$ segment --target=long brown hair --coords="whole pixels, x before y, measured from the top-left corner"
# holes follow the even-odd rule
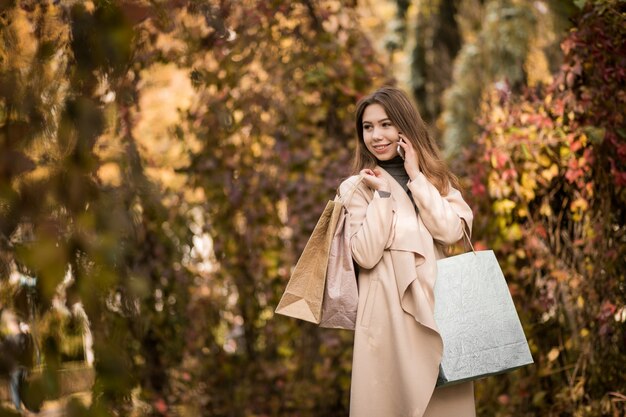
[[[365,109],[372,104],[380,104],[393,124],[413,146],[418,155],[420,170],[435,186],[442,195],[448,194],[450,184],[456,189],[460,188],[458,178],[452,174],[441,157],[441,153],[436,143],[428,132],[427,127],[416,108],[402,90],[388,85],[375,91],[371,94],[363,98],[357,103],[356,118],[356,130],[358,135],[355,158],[353,164],[353,173],[356,174],[364,168],[374,168],[377,164],[377,160],[366,147],[364,142],[362,120]]]

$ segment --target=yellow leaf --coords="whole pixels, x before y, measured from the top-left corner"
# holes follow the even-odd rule
[[[565,349],[567,350],[571,350],[573,346],[572,338],[570,336],[566,341],[564,345]]]
[[[507,238],[512,241],[516,241],[521,239],[522,237],[522,232],[521,228],[519,224],[515,223],[508,228],[507,233]]]
[[[568,279],[569,275],[567,272],[568,271],[560,270],[555,270],[553,271],[549,274],[560,282],[564,282]]]
[[[583,215],[587,210],[588,208],[588,202],[583,198],[580,197],[573,201],[570,206],[570,210],[575,214],[572,217],[574,221],[579,221],[582,219]]]
[[[339,28],[339,22],[338,18],[334,15],[332,15],[322,23],[323,26],[326,31],[333,34],[336,33]]]
[[[523,172],[521,179],[521,188],[520,192],[523,198],[527,200],[531,200],[535,198],[535,194],[534,190],[537,184],[534,178],[534,173]]]
[[[285,49],[289,49],[292,46],[293,42],[293,38],[287,37],[282,37],[280,43],[281,48]]]
[[[498,201],[494,202],[493,207],[495,213],[498,214],[510,214],[515,207],[516,203],[509,199],[505,199]]]
[[[100,166],[97,173],[98,176],[104,185],[114,187],[120,186],[122,179],[121,171],[118,164],[113,162],[109,162]]]
[[[499,177],[498,171],[495,170],[489,173],[488,184],[489,195],[496,198],[500,199],[509,195],[510,195],[512,190],[510,186],[506,184],[506,182]]]
[[[251,151],[254,157],[258,158],[261,155],[263,147],[262,149],[261,145],[257,142],[255,142],[250,145],[250,147]]]
[[[552,96],[553,95],[549,94],[545,97],[545,104],[549,106],[551,104],[552,100]]]
[[[548,156],[544,154],[540,154],[537,159],[537,160],[541,166],[546,167],[550,166],[552,162]]]
[[[589,334],[589,330],[585,328],[584,328],[580,330],[580,336],[584,338],[588,336]]]
[[[558,168],[556,164],[552,164],[548,169],[545,169],[541,171],[541,176],[547,180],[547,181],[551,181],[558,173]]]
[[[548,358],[550,362],[551,362],[555,361],[558,357],[560,353],[560,350],[557,348],[552,348],[550,352],[548,354]]]
[[[500,122],[505,120],[506,119],[506,115],[502,108],[500,107],[496,107],[492,109],[492,113],[491,118],[494,122]],[[501,134],[502,132],[502,128],[500,127],[495,129],[495,134]]]
[[[548,201],[544,201],[541,207],[540,208],[540,214],[546,217],[548,217],[552,216],[553,212],[550,205]]]

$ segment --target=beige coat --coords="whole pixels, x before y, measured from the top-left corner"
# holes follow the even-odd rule
[[[344,197],[354,192],[347,201],[352,256],[359,267],[359,299],[354,347],[350,410],[350,417],[475,417],[473,386],[471,382],[435,390],[443,344],[433,317],[434,307],[433,288],[437,272],[436,260],[444,256],[436,241],[448,245],[458,242],[463,236],[463,218],[470,231],[473,215],[458,190],[452,188],[444,198],[422,173],[408,185],[418,209],[417,215],[409,196],[391,175],[379,167],[390,184],[391,198],[382,198],[361,182],[355,189],[353,185],[358,177],[352,177],[343,182],[339,190]]]

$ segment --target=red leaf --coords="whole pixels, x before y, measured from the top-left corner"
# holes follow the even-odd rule
[[[622,172],[616,171],[614,172],[615,178],[615,184],[620,187],[626,187],[626,172]]]
[[[155,409],[161,414],[164,415],[167,413],[168,409],[168,407],[165,401],[161,398],[160,398],[156,400],[154,404]]]
[[[571,183],[575,182],[577,179],[583,175],[583,170],[581,169],[568,169],[565,175],[566,179]]]
[[[547,236],[547,232],[544,226],[542,225],[537,225],[535,229],[535,233],[540,237],[545,239]]]
[[[570,150],[573,152],[576,152],[583,147],[582,142],[579,140],[573,140],[570,146]]]

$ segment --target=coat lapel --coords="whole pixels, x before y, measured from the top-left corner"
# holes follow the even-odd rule
[[[420,232],[420,227],[414,206],[408,194],[398,182],[385,170],[379,166],[378,168],[391,186],[391,196],[396,217],[394,223],[394,236],[389,249],[392,250],[414,252],[417,256],[416,260],[419,265],[423,259],[425,252]]]
[[[427,251],[427,245],[433,245],[432,239],[419,219],[412,202],[409,196],[399,183],[384,169],[380,168],[390,185],[396,219],[395,220],[393,241],[389,247],[393,264],[398,293],[403,310],[414,317],[419,323],[437,332],[437,327],[433,317],[434,303],[432,283],[418,274],[418,268],[426,263],[425,255],[431,252]]]

